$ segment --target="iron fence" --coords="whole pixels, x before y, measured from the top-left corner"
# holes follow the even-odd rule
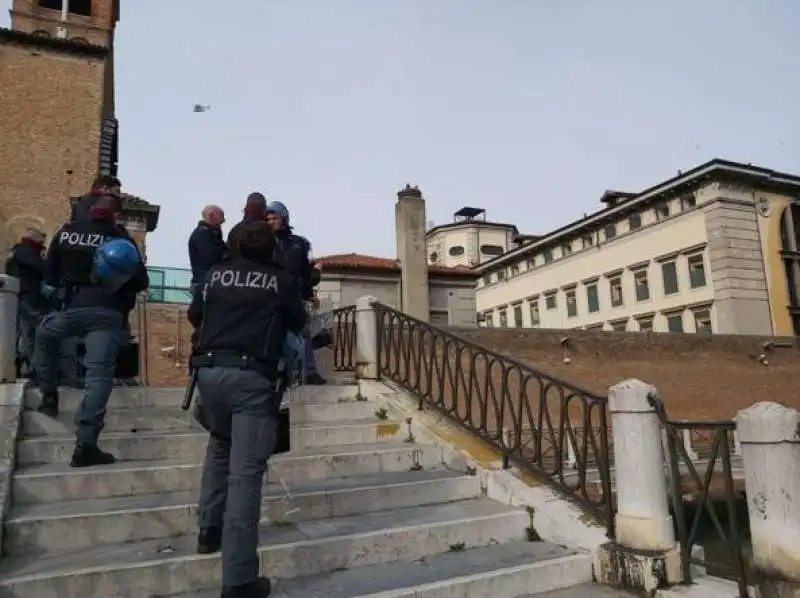
[[[334,369],[337,371],[355,371],[355,357],[356,335],[355,317],[356,311],[355,306],[347,306],[332,310],[332,331],[334,338],[333,352],[334,354]]]
[[[419,398],[419,408],[432,407],[482,439],[502,454],[504,466],[514,465],[547,481],[579,502],[607,526],[609,537],[613,537],[613,508],[609,458],[609,430],[607,399],[555,378],[513,358],[500,354],[382,304],[377,304],[379,374],[395,382]]]
[[[663,400],[653,395],[648,399],[658,413],[665,435],[671,489],[670,491],[677,535],[680,544],[683,578],[687,584],[692,581],[692,565],[708,565],[709,563],[695,558],[695,547],[699,545],[702,518],[705,512],[712,524],[716,537],[712,544],[723,551],[724,567],[736,577],[740,598],[748,598],[748,577],[745,554],[745,544],[738,520],[737,499],[743,495],[743,490],[738,489],[733,472],[732,457],[733,435],[736,424],[732,421],[709,421],[669,420]],[[696,455],[691,455],[685,439],[686,430],[690,436],[703,438],[703,458],[695,461]],[[724,517],[727,521],[725,526],[715,504],[718,500],[724,504]],[[691,517],[687,513],[686,502],[694,503],[694,511]]]

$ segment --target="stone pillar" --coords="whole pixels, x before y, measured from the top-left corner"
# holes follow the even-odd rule
[[[378,380],[378,329],[377,312],[374,307],[378,299],[371,296],[362,296],[357,300],[355,317],[356,339],[356,366],[355,377],[360,379]]]
[[[655,387],[631,378],[610,388],[608,408],[611,418],[617,507],[616,524],[616,541],[603,546],[599,552],[596,567],[601,582],[631,590],[649,592],[681,581],[680,556],[674,533],[673,520],[669,513],[664,453],[662,444],[661,421],[647,397],[657,394]]]
[[[16,363],[17,351],[17,333],[18,299],[20,284],[18,279],[4,274],[0,274],[0,382],[4,383],[15,382],[17,375]]]
[[[419,188],[408,186],[398,192],[395,213],[398,258],[401,270],[401,310],[415,318],[427,322],[430,317],[428,275],[426,235],[426,218],[425,201]]]
[[[753,563],[765,579],[761,589],[763,598],[800,596],[800,502],[800,412],[773,402],[759,402],[740,412],[736,416],[737,434],[741,447],[751,534]]]

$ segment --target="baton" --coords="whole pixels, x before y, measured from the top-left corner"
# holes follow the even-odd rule
[[[198,369],[194,368],[191,373],[191,377],[184,396],[183,401],[181,405],[182,410],[187,411],[190,409],[192,402],[195,390],[197,383]]]

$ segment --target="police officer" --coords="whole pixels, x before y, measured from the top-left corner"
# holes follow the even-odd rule
[[[18,330],[18,363],[20,376],[32,375],[34,336],[36,327],[41,320],[50,310],[50,304],[42,289],[44,266],[44,246],[46,235],[38,229],[29,228],[18,243],[14,246],[6,263],[6,273],[20,280]]]
[[[294,280],[299,287],[303,301],[316,302],[313,289],[320,281],[321,276],[319,268],[315,267],[310,260],[311,244],[305,237],[294,234],[289,219],[289,211],[283,203],[276,201],[271,201],[266,208],[266,220],[275,233],[278,245],[277,254],[278,262]],[[303,334],[305,351],[305,374],[304,383],[308,385],[323,385],[328,382],[318,373],[315,356],[314,345],[310,337],[310,330],[306,329]]]
[[[120,344],[124,339],[124,316],[136,293],[146,290],[149,282],[147,272],[136,247],[115,221],[117,202],[112,198],[100,198],[89,209],[90,219],[68,223],[57,231],[50,246],[45,267],[45,283],[63,290],[64,310],[47,315],[37,329],[35,356],[38,383],[42,393],[42,401],[39,411],[52,417],[58,416],[57,361],[60,341],[67,337],[82,337],[86,348],[86,391],[76,417],[77,443],[70,462],[73,467],[84,467],[115,462],[114,456],[99,449],[96,442],[104,425],[106,407],[112,388],[116,360]],[[116,268],[121,272],[122,277],[111,277]]]
[[[197,416],[210,434],[204,466],[199,504],[199,524],[198,553],[210,553],[222,549],[223,598],[261,598],[270,595],[270,581],[260,577],[257,551],[263,477],[277,442],[277,422],[280,400],[276,393],[277,371],[287,333],[299,333],[307,323],[305,309],[292,279],[274,264],[275,236],[263,220],[246,222],[240,228],[232,255],[209,271],[201,294],[190,307],[190,320],[198,329],[197,347],[190,364],[197,372],[197,388],[201,397]]]

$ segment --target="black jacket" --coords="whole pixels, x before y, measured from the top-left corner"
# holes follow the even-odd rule
[[[189,321],[198,328],[196,336],[196,353],[228,352],[247,356],[275,367],[282,355],[283,344],[289,331],[299,335],[306,323],[306,312],[292,279],[281,269],[273,264],[265,264],[239,257],[233,257],[218,264],[209,271],[203,286],[203,292],[196,295],[189,309]]]
[[[65,289],[67,297],[65,308],[98,307],[115,309],[126,315],[135,306],[136,294],[147,289],[149,285],[149,278],[144,264],[142,260],[135,275],[117,293],[109,294],[92,282],[91,274],[95,251],[103,243],[114,238],[123,238],[133,242],[129,234],[112,220],[90,220],[71,221],[60,228],[55,235],[48,251],[44,273],[44,282],[52,286]]]
[[[188,241],[188,250],[192,273],[192,284],[204,282],[206,274],[213,266],[223,260],[227,253],[227,246],[223,238],[222,230],[218,227],[213,227],[201,221],[191,234]]]
[[[20,283],[19,301],[21,309],[26,309],[38,312],[48,312],[50,307],[48,300],[42,295],[41,288],[44,276],[44,260],[42,256],[42,249],[24,240],[12,248],[10,255],[5,265],[7,274],[19,279]]]
[[[289,229],[283,229],[276,234],[277,243],[276,261],[295,281],[300,291],[302,298],[306,300],[313,297],[313,287],[317,285],[320,279],[319,271],[312,267],[309,257],[311,247],[310,242],[304,237],[295,234]]]

